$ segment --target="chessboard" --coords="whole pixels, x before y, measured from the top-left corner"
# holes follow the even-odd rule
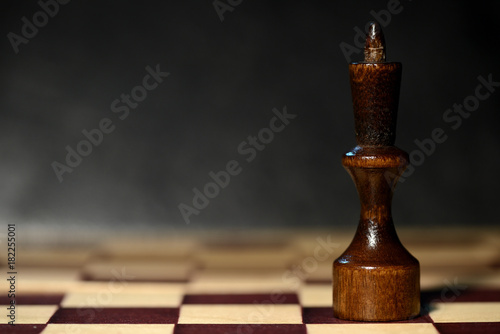
[[[332,263],[347,247],[355,232],[301,231],[210,232],[201,234],[149,235],[108,236],[95,241],[75,242],[76,238],[49,243],[18,243],[16,266],[15,297],[15,325],[8,325],[9,306],[6,257],[1,258],[0,302],[1,306],[0,333],[103,333],[250,334],[268,333],[309,334],[334,333],[500,333],[500,230],[476,228],[472,229],[402,229],[398,231],[404,244],[421,263],[421,314],[417,318],[387,323],[343,321],[332,316]]]

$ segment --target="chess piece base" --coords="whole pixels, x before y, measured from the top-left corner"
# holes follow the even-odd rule
[[[420,296],[419,277],[419,266],[418,261],[410,265],[398,266],[372,266],[367,264],[343,263],[341,258],[334,262],[333,275],[334,290],[333,295],[333,305],[334,317],[347,320],[362,321],[391,321],[411,319],[419,315],[420,308],[419,300]]]

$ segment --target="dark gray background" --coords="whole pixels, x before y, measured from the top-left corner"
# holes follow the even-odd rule
[[[341,154],[355,146],[352,111],[346,59],[338,46],[342,42],[353,44],[355,26],[363,27],[372,17],[369,12],[386,9],[388,1],[243,1],[221,22],[210,1],[73,1],[61,6],[58,14],[15,54],[6,36],[10,32],[20,33],[23,15],[30,19],[40,8],[36,1],[2,2],[2,35],[0,119],[0,220],[35,227],[139,228],[149,230],[164,228],[203,230],[222,226],[243,230],[252,227],[355,227],[360,210],[355,187],[340,163]],[[493,1],[475,2],[401,0],[402,12],[393,16],[384,30],[388,47],[388,60],[404,63],[396,145],[410,152],[416,149],[415,140],[428,138],[434,128],[443,128],[449,138],[397,188],[393,208],[396,225],[432,226],[498,224],[499,110],[500,88],[454,131],[442,119],[444,111],[473,93],[480,75],[500,81],[498,62],[498,3]],[[191,204],[194,187],[202,188],[209,180],[208,172],[221,170],[232,158],[240,161],[244,170],[186,226],[177,207],[181,203]],[[51,165],[52,161],[64,162],[66,144],[74,147],[83,138],[81,130],[95,128],[103,117],[112,119],[117,128],[59,184]],[[142,82],[146,66],[158,65],[171,75],[121,122],[109,107],[112,101]],[[286,105],[289,113],[299,115],[249,164],[236,150],[241,142],[268,125],[274,107],[280,110]]]

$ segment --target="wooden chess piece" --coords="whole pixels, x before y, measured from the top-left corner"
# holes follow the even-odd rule
[[[367,37],[365,49],[365,58],[363,62],[349,64],[350,77],[355,123],[357,146],[342,157],[342,163],[351,176],[357,188],[361,204],[361,212],[359,225],[353,240],[347,249],[333,264],[333,306],[334,316],[341,319],[364,321],[386,321],[401,320],[416,317],[420,310],[420,283],[419,262],[402,246],[394,227],[391,212],[391,204],[394,188],[400,176],[408,164],[408,154],[394,146],[402,64],[385,61],[385,40],[378,23],[372,23]]]

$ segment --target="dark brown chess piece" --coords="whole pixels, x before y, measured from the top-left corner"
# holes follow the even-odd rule
[[[351,176],[357,188],[361,204],[361,214],[358,228],[353,240],[347,250],[333,263],[333,309],[335,318],[362,321],[387,321],[408,319],[418,316],[420,309],[420,283],[419,262],[402,246],[394,227],[391,212],[391,204],[394,188],[401,174],[408,164],[408,154],[394,146],[402,64],[385,61],[385,43],[383,34],[378,24],[374,22],[370,27],[365,46],[365,58],[363,62],[349,64],[350,79],[354,112],[357,146],[343,156],[342,163]]]

